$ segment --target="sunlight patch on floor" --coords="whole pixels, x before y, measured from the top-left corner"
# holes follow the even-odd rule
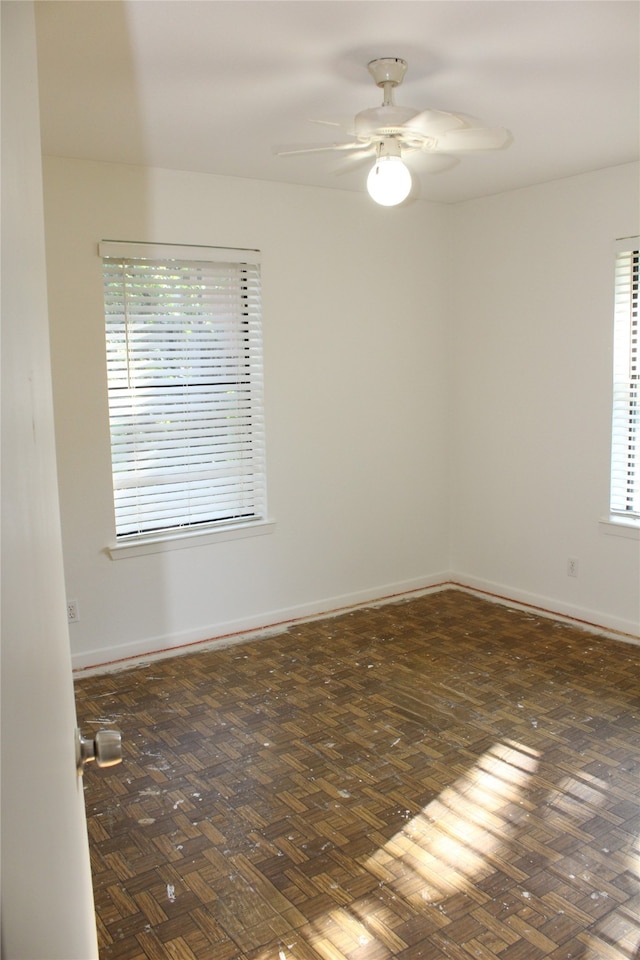
[[[429,921],[424,930],[439,930],[446,937],[447,901],[462,893],[481,905],[491,899],[476,885],[499,870],[517,883],[527,877],[512,862],[523,854],[513,841],[526,832],[530,806],[526,796],[540,763],[541,753],[509,739],[497,743],[461,774],[374,852],[359,862],[395,898],[418,906]],[[409,946],[393,929],[395,917],[375,897],[336,907],[314,922],[312,935],[304,938],[318,956],[326,960],[345,960],[352,955],[390,960]],[[583,960],[594,960],[606,951],[611,960],[637,956],[640,920],[627,908],[623,907],[577,937],[583,944]],[[580,779],[568,777],[549,796],[549,809],[584,804],[597,809],[606,799],[607,783],[583,772]],[[512,936],[540,945],[547,939],[522,919],[511,917]],[[307,953],[302,944],[294,942],[281,947],[278,960],[292,960]],[[605,889],[591,897],[608,897]],[[592,880],[585,872],[581,879]]]
[[[473,883],[505,867],[509,854],[509,841],[521,824],[503,813],[504,809],[522,803],[530,778],[538,768],[540,753],[514,741],[506,740],[496,744],[367,859],[362,861],[362,866],[397,896],[422,905],[421,909],[433,911],[430,926],[446,927],[446,900],[462,892],[479,899]],[[342,960],[354,951],[365,957],[368,946],[376,957],[393,957],[408,946],[383,919],[378,911],[357,903],[336,908],[314,923],[314,935],[310,942],[315,952],[326,960]],[[293,949],[281,949],[278,960],[289,960],[297,955],[292,944]]]
[[[539,761],[539,753],[512,741],[507,741],[496,744],[450,786],[445,789],[365,863],[365,867],[375,873],[382,867],[391,880],[406,889],[407,882],[414,886],[417,877],[422,881],[412,893],[433,904],[462,891],[471,892],[472,883],[495,872],[497,859],[502,863],[508,854],[508,841],[518,826],[501,813],[506,805],[521,804],[531,775],[536,771]]]

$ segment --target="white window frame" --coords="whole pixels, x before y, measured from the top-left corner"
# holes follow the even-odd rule
[[[109,405],[116,539],[109,552],[115,558],[264,533],[271,525],[266,516],[266,487],[260,277],[259,251],[211,247],[102,241],[97,247],[103,262]]]
[[[615,526],[640,527],[640,392],[639,295],[638,286],[640,266],[639,237],[630,237],[616,242],[615,249],[616,258],[615,279],[613,393],[611,463],[610,509],[609,522]]]

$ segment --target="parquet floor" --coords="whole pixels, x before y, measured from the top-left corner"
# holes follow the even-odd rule
[[[603,638],[456,591],[448,591],[296,626],[280,635],[76,681],[78,716],[84,734],[110,724],[122,730],[125,763],[111,771],[88,770],[84,776],[101,960],[403,960],[628,960],[640,957],[640,647]]]

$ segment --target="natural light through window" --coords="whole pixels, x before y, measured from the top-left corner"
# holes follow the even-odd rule
[[[366,867],[388,881],[403,884],[419,875],[423,882],[418,894],[422,899],[435,903],[460,891],[470,889],[470,881],[489,875],[498,863],[508,873],[506,859],[508,839],[517,827],[499,813],[506,803],[518,803],[522,798],[529,778],[537,768],[538,754],[519,744],[498,743],[474,766],[430,803],[366,863]]]
[[[507,740],[496,744],[416,815],[406,821],[406,825],[363,862],[364,868],[398,896],[430,906],[443,927],[449,922],[446,916],[446,902],[460,892],[475,896],[473,883],[499,869],[518,880],[523,874],[509,864],[509,841],[522,824],[502,815],[504,806],[523,803],[523,819],[527,816],[525,798],[530,779],[537,770],[540,756],[538,752],[514,741]],[[312,940],[313,949],[326,960],[334,960],[360,947],[367,957],[366,947],[370,945],[373,956],[394,956],[409,946],[377,916],[364,912],[360,916],[352,904],[332,909],[315,923],[316,935]],[[304,947],[299,953],[294,942],[280,947],[279,960],[305,956]]]
[[[534,856],[540,845],[535,836],[541,827],[528,822],[535,805],[526,799],[529,792],[548,786],[540,771],[541,753],[521,743],[506,739],[495,744],[418,813],[361,863],[393,897],[420,905],[431,930],[445,930],[451,921],[448,912],[461,894],[477,902],[480,911],[493,899],[489,893],[483,894],[477,883],[497,872],[511,879],[525,907],[536,898],[526,887],[527,875],[516,865],[525,848]],[[345,892],[345,903],[330,910],[313,923],[313,934],[281,943],[277,960],[302,960],[308,955],[307,942],[323,960],[337,960],[355,953],[363,958],[391,958],[409,947],[384,919],[379,910],[365,908],[366,898],[355,904]],[[571,811],[585,802],[596,812],[604,805],[608,784],[582,770],[580,777],[567,776],[556,788],[550,786],[548,797],[549,818],[571,833]],[[616,956],[635,957],[640,935],[637,919],[622,907],[602,919],[592,933],[579,936],[583,946],[582,960],[600,960],[603,940],[617,946]],[[558,945],[516,913],[510,915],[507,923],[500,923],[502,935],[512,935],[512,944],[519,940],[529,944],[536,955],[551,955]],[[580,876],[567,879],[590,886],[590,898],[625,896],[602,877],[585,870]],[[560,915],[574,908],[553,889],[544,898],[550,910]],[[335,882],[330,892],[339,897],[342,891]],[[627,865],[634,874],[638,872],[638,863]],[[609,851],[600,851],[604,861]]]

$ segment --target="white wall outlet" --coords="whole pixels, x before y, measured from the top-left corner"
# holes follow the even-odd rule
[[[579,566],[578,559],[574,558],[568,558],[567,563],[567,575],[574,578],[578,577],[578,572]]]
[[[67,600],[67,614],[68,622],[76,622],[80,620],[79,605],[78,600]]]

